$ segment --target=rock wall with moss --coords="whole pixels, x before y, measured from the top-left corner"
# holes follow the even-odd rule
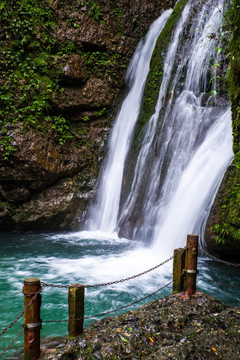
[[[1,125],[0,142],[0,230],[26,229],[35,230],[48,230],[71,229],[78,226],[84,216],[88,200],[92,197],[101,162],[104,155],[107,135],[114,119],[117,107],[124,93],[125,84],[124,79],[129,61],[140,39],[146,32],[150,25],[165,9],[174,5],[175,0],[136,0],[132,1],[122,0],[3,0],[0,5],[0,72],[0,121]]]
[[[121,196],[121,204],[124,204],[129,195],[130,194],[139,153],[143,142],[147,125],[149,120],[155,109],[159,94],[159,90],[163,78],[164,68],[164,62],[168,49],[168,47],[183,10],[188,0],[179,0],[174,8],[158,38],[151,58],[150,67],[144,91],[138,120],[134,130],[133,139],[127,158],[123,176],[124,178]],[[140,228],[144,215],[145,207],[143,194],[147,186],[148,178],[143,176],[136,196],[135,209],[131,213],[127,212],[121,219],[119,223],[119,232],[120,236],[128,238],[134,238],[134,228]],[[163,170],[159,177],[159,188],[161,188],[166,174]],[[156,132],[161,132],[160,125],[154,135],[156,139],[155,144],[159,144],[158,133]],[[161,123],[162,117],[162,112],[160,112],[158,122]],[[170,84],[165,93],[171,93],[170,86]],[[154,166],[154,160],[149,162],[150,166]]]
[[[207,226],[205,237],[208,247],[213,251],[223,257],[228,257],[235,258],[239,263],[240,251],[240,26],[240,5],[239,0],[233,0],[231,3],[225,16],[226,29],[231,32],[231,36],[227,51],[227,55],[230,59],[230,67],[227,76],[227,80],[229,88],[229,93],[231,101],[233,137],[233,143],[234,159],[223,180],[211,211]]]

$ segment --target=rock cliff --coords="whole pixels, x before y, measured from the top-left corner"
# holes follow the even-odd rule
[[[100,166],[106,150],[106,140],[115,117],[118,105],[124,96],[125,86],[124,79],[129,61],[139,41],[144,35],[152,22],[167,8],[174,6],[175,0],[134,0],[80,0],[76,1],[62,0],[38,0],[20,1],[3,0],[0,6],[0,41],[1,45],[0,64],[0,122],[1,126],[0,141],[0,231],[17,229],[50,231],[55,230],[69,230],[79,228],[84,218],[88,201],[93,197]],[[232,30],[232,39],[229,45],[225,42],[226,58],[231,60],[231,66],[228,75],[228,83],[232,105],[233,137],[235,158],[224,179],[209,217],[205,238],[210,249],[221,254],[238,257],[240,252],[239,181],[239,83],[240,79],[239,24],[239,4],[234,0],[226,17],[226,33]]]
[[[92,197],[99,169],[105,150],[106,138],[115,116],[118,104],[124,93],[124,79],[129,61],[137,44],[150,25],[165,9],[174,5],[174,0],[131,1],[123,0],[67,1],[55,0],[27,1],[3,1],[0,7],[1,15],[0,37],[2,52],[0,60],[1,73],[0,86],[2,129],[0,137],[0,230],[26,229],[33,230],[65,230],[77,228],[84,216],[88,200]]]
[[[239,48],[240,34],[239,30],[240,12],[238,1],[234,0],[228,10],[225,17],[227,31],[231,28],[231,37],[227,47],[228,57],[231,58],[230,68],[226,77],[227,79],[231,103],[232,117],[233,141],[233,147],[234,157],[233,161],[225,175],[211,210],[206,229],[205,239],[210,250],[222,257],[234,259],[238,262],[240,254],[240,185],[239,181],[240,177],[240,93],[240,52]]]

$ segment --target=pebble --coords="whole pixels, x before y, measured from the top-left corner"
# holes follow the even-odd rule
[[[187,359],[217,359],[216,355],[221,359],[239,360],[240,346],[239,336],[240,330],[240,314],[239,307],[231,307],[205,294],[198,292],[189,299],[176,295],[169,296],[162,299],[155,300],[135,310],[116,317],[103,319],[95,323],[81,335],[78,339],[67,341],[58,345],[54,353],[43,353],[41,359],[46,360],[120,360],[135,360],[144,359],[148,360]],[[48,346],[51,348],[51,341]]]

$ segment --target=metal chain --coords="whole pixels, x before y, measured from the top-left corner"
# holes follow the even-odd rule
[[[156,269],[165,264],[171,260],[175,259],[173,258],[185,251],[186,248],[184,248],[177,253],[161,263],[145,271],[135,275],[119,280],[106,283],[99,284],[95,285],[85,285],[85,288],[96,287],[111,285],[121,283],[138,277],[146,274]]]
[[[35,294],[28,304],[27,305],[20,314],[16,317],[14,321],[13,321],[5,328],[0,332],[0,336],[8,330],[20,319],[27,309],[31,306],[33,302],[37,297],[42,290],[43,292],[44,287],[41,287]]]
[[[55,323],[67,322],[70,320],[68,319],[63,319],[65,320],[42,320],[42,324]],[[70,319],[72,321],[76,321],[81,319],[80,318],[78,319]]]
[[[240,289],[240,286],[225,284],[222,283],[212,279],[208,278],[201,274],[199,274],[202,278],[208,281],[214,282],[219,285],[226,287],[229,287],[236,288]]]
[[[46,287],[67,288],[71,287],[69,286],[71,285],[66,285],[58,284],[60,285],[53,284],[49,284],[42,282],[41,283],[41,287],[35,294],[31,300],[25,308],[16,318],[16,319],[0,332],[0,336],[13,326],[22,316],[25,312],[31,305],[35,299],[36,299],[38,294]],[[152,268],[145,271],[136,275],[119,280],[106,283],[99,284],[93,285],[87,285],[85,286],[86,288],[95,287],[105,286],[120,283],[125,281],[130,280],[145,274],[156,269],[165,264],[171,260],[179,254],[183,252],[186,248],[184,248],[177,253],[161,263]],[[163,287],[159,289],[155,292],[135,302],[112,311],[101,314],[98,314],[94,316],[90,317],[86,317],[86,319],[95,317],[107,314],[118,311],[133,305],[151,296],[160,291],[173,282],[171,281]],[[55,321],[45,321],[45,323],[56,322],[65,322],[69,320],[57,320]]]
[[[171,284],[177,279],[181,277],[183,275],[184,271],[180,274],[180,275],[166,284],[162,287],[150,294],[138,300],[127,305],[125,305],[116,309],[101,313],[90,316],[84,317],[84,320],[102,316],[106,315],[122,310],[126,308],[134,305],[154,295],[170,285]],[[43,319],[42,323],[54,323],[67,322],[70,320],[68,319],[66,320],[50,320],[44,321]],[[76,319],[69,319],[72,321],[77,321],[82,319],[80,318]]]
[[[146,296],[142,298],[141,299],[124,306],[118,308],[110,311],[98,314],[97,314],[93,316],[84,317],[84,319],[88,319],[92,318],[106,315],[122,310],[126,308],[134,305],[154,295],[162,290],[168,286],[173,283],[173,280],[172,280],[165,285],[149,295]],[[182,276],[182,275],[183,274],[179,275]]]
[[[165,264],[171,260],[178,255],[185,251],[185,249],[189,248],[190,247],[185,247],[177,253],[161,263],[145,271],[135,275],[122,279],[105,283],[95,284],[91,285],[84,285],[85,288],[89,288],[105,286],[121,283],[138,277],[146,274],[156,269]],[[69,288],[70,286],[71,285],[66,285],[58,284],[60,285],[53,284],[49,284],[42,282],[41,284],[44,286],[60,288]]]
[[[240,268],[240,264],[236,264],[226,261],[220,259],[212,255],[205,250],[201,248],[198,249],[200,250],[204,253],[209,257],[219,262],[223,263],[227,265],[233,266],[237,268]]]
[[[0,358],[5,354],[14,343],[23,331],[24,329],[24,328],[23,326],[17,335],[10,344],[6,347],[4,351],[0,353]]]
[[[41,282],[41,286],[47,287],[60,288],[68,288],[71,286],[69,285],[65,285],[61,284],[57,285],[59,284],[52,284]]]

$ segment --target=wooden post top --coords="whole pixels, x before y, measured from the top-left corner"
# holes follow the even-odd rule
[[[187,236],[187,246],[198,246],[198,242],[199,236],[194,234],[190,234],[188,235]]]
[[[73,283],[75,284],[70,284],[70,287],[79,288],[85,287],[83,286],[85,285],[81,284]]]
[[[40,280],[41,279],[37,278],[31,277],[33,278],[28,278],[24,279],[24,285],[40,285]]]

